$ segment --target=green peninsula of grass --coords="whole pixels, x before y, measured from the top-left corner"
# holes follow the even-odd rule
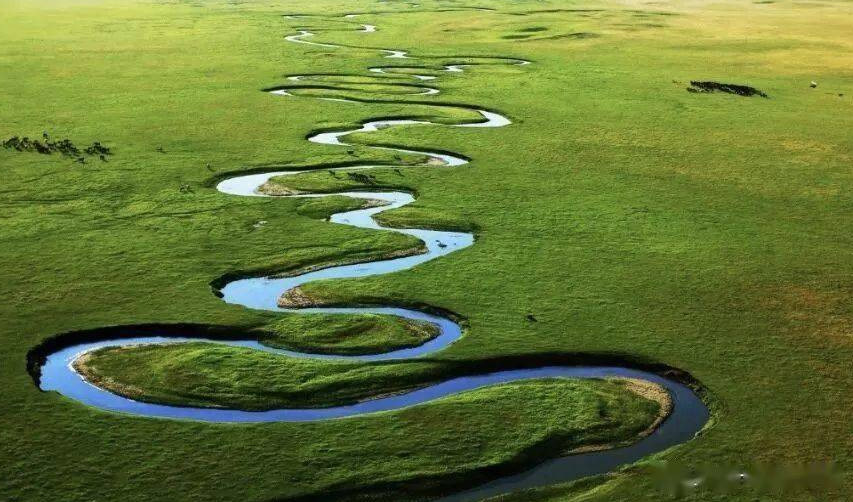
[[[290,315],[265,326],[265,334],[260,341],[266,345],[311,353],[350,355],[357,355],[381,353],[399,349],[418,346],[436,337],[439,333],[438,327],[432,323],[393,316],[370,314],[340,315],[310,314],[312,315]]]

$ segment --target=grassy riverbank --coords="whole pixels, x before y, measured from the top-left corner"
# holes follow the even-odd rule
[[[439,333],[438,327],[431,323],[392,316],[382,316],[370,314],[348,316],[332,315],[318,315],[312,318],[300,316],[287,316],[273,323],[267,327],[269,334],[261,339],[263,344],[307,352],[354,355],[378,353],[404,348],[418,346],[436,337]]]
[[[515,124],[499,129],[400,128],[347,139],[452,151],[473,159],[462,168],[416,167],[376,171],[377,185],[403,186],[419,195],[413,206],[382,216],[388,223],[478,229],[475,246],[392,276],[305,286],[314,295],[336,301],[393,301],[434,305],[466,316],[467,335],[427,364],[470,364],[480,358],[553,352],[627,354],[685,369],[709,387],[716,416],[710,431],[660,457],[676,465],[734,468],[758,462],[836,461],[840,486],[817,497],[842,501],[853,489],[849,403],[853,397],[853,302],[852,138],[853,94],[849,2],[490,2],[497,11],[438,11],[463,6],[452,1],[405,3],[324,0],[300,8],[323,14],[382,11],[355,20],[378,25],[377,33],[350,32],[358,23],[318,36],[349,44],[404,49],[427,55],[500,55],[530,59],[527,67],[485,67],[431,81],[443,94],[410,99],[478,105],[507,114]],[[396,159],[360,146],[333,148],[304,141],[310,131],[348,127],[374,117],[415,115],[452,122],[464,112],[393,104],[355,104],[267,95],[259,90],[286,83],[283,75],[336,72],[364,75],[365,67],[400,63],[377,54],[288,43],[282,37],[300,27],[326,27],[323,19],[287,20],[278,15],[295,9],[287,2],[126,3],[53,1],[4,5],[0,42],[0,137],[68,138],[79,146],[101,141],[115,153],[102,161],[0,149],[0,260],[6,265],[0,272],[0,375],[4,384],[0,417],[0,491],[7,500],[272,500],[381,483],[392,498],[415,486],[429,489],[469,471],[604,440],[626,438],[643,429],[657,408],[608,382],[543,381],[496,387],[391,414],[312,424],[218,425],[117,416],[36,389],[26,371],[26,352],[55,333],[120,324],[189,322],[261,328],[283,321],[277,316],[225,304],[211,293],[210,282],[224,275],[260,270],[291,271],[320,263],[379,256],[413,247],[408,237],[329,224],[318,219],[355,203],[337,198],[323,202],[226,196],[213,190],[215,179],[269,165],[305,166]],[[233,386],[237,381],[200,362],[222,356],[216,349],[196,345],[107,360],[113,373],[145,368],[164,391],[197,388],[185,370]],[[656,501],[662,498],[648,470],[637,468],[577,485],[542,490],[535,500]],[[273,363],[262,368],[280,375],[273,383],[323,389],[328,371]],[[400,389],[392,375],[357,367],[342,380],[354,394]],[[753,85],[770,98],[688,93],[690,79]],[[301,187],[338,183],[326,171],[293,180]],[[228,368],[244,372],[255,356],[232,353]],[[755,500],[757,492],[747,487],[726,495],[726,500]],[[566,443],[524,450],[563,433]],[[800,492],[767,500],[811,500]],[[690,500],[714,500],[717,495],[699,493]]]
[[[309,359],[286,360],[286,364],[277,355],[248,349],[203,343],[184,343],[170,346],[146,346],[104,349],[90,353],[76,361],[75,367],[90,380],[119,394],[139,400],[167,404],[257,410],[284,408],[323,407],[354,403],[373,396],[399,393],[452,376],[458,369],[437,362],[363,363],[318,361]],[[605,415],[612,417],[615,424],[630,423],[648,426],[657,414],[657,409],[631,399],[629,392],[620,393],[608,386],[608,399],[603,398],[589,405],[606,411]],[[602,389],[599,381],[571,382],[570,390],[562,399],[567,402],[588,400]],[[621,416],[626,410],[612,409],[606,404],[609,399],[625,401],[623,405],[636,411],[635,416]],[[604,434],[597,443],[616,443],[632,438],[627,436],[609,438]],[[600,427],[600,423],[590,424],[590,431]],[[521,450],[529,445],[507,446]]]

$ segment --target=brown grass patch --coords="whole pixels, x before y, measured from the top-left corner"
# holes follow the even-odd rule
[[[853,291],[846,290],[834,291],[823,290],[812,287],[800,285],[794,285],[785,287],[769,298],[765,300],[764,305],[772,309],[779,311],[783,318],[788,321],[789,332],[819,337],[823,339],[831,339],[849,341],[853,339]]]

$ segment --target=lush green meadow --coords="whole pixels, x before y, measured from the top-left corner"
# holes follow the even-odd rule
[[[410,388],[505,357],[570,354],[617,357],[680,368],[703,384],[713,421],[698,438],[617,473],[506,498],[510,500],[660,501],[650,464],[740,468],[756,462],[837,462],[840,485],[825,493],[764,494],[747,487],[728,494],[694,493],[689,500],[843,500],[853,489],[853,368],[853,55],[853,4],[846,1],[454,1],[242,2],[123,2],[51,0],[40,3],[4,1],[0,30],[0,137],[68,138],[80,146],[100,141],[115,152],[104,161],[0,149],[0,281],[0,378],[0,499],[17,501],[279,500],[349,489],[397,500],[453,489],[573,448],[629,442],[653,423],[661,408],[618,382],[549,380],[492,387],[393,413],[307,424],[221,425],[115,415],[37,389],[26,370],[28,351],[59,332],[152,322],[230,325],[280,346],[351,353],[410,344],[433,334],[378,318],[296,320],[225,304],[210,289],[219,278],[271,271],[287,273],[313,266],[410,250],[418,243],[402,235],[328,224],[323,217],[362,202],[338,197],[320,200],[232,197],[213,189],[224,176],[282,166],[345,165],[362,161],[395,162],[394,155],[359,146],[337,149],[304,141],[309,131],[353,125],[373,117],[414,116],[451,123],[468,117],[457,109],[390,103],[354,104],[260,93],[304,72],[365,75],[365,68],[396,63],[371,50],[323,48],[283,41],[299,27],[316,29],[318,41],[407,50],[426,56],[506,56],[532,60],[531,66],[479,66],[434,82],[442,94],[408,99],[381,85],[368,89],[397,99],[469,104],[502,112],[515,123],[501,129],[410,127],[348,137],[356,141],[451,151],[472,159],[465,167],[376,168],[374,187],[405,188],[419,197],[413,205],[381,215],[388,225],[475,230],[476,245],[403,273],[305,286],[311,297],[334,303],[396,303],[437,307],[462,316],[466,333],[456,344],[424,361],[370,365],[290,360],[204,344],[106,352],[92,368],[100,379],[121,377],[150,401],[256,408],[278,405],[327,405]],[[365,187],[324,170],[287,179],[287,189],[332,191]],[[690,79],[753,85],[770,98],[688,93]],[[285,20],[286,13],[321,13],[307,20]],[[349,12],[365,12],[354,25],[339,22]],[[378,25],[376,33],[354,32],[360,22]],[[364,98],[364,85],[340,95]]]

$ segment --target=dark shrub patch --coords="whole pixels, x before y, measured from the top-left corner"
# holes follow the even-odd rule
[[[766,98],[768,97],[764,92],[749,86],[733,84],[727,84],[709,81],[691,81],[691,86],[687,88],[688,92],[699,93],[723,92],[747,97],[758,96]]]
[[[84,162],[83,154],[94,156],[98,156],[102,161],[106,161],[105,155],[112,155],[111,149],[103,145],[99,142],[95,142],[82,151],[68,139],[51,141],[48,134],[45,132],[42,140],[34,139],[25,136],[23,137],[14,136],[2,142],[2,146],[7,149],[22,152],[33,152],[46,155],[50,155],[54,153],[59,153],[62,155],[75,158],[79,162]]]

